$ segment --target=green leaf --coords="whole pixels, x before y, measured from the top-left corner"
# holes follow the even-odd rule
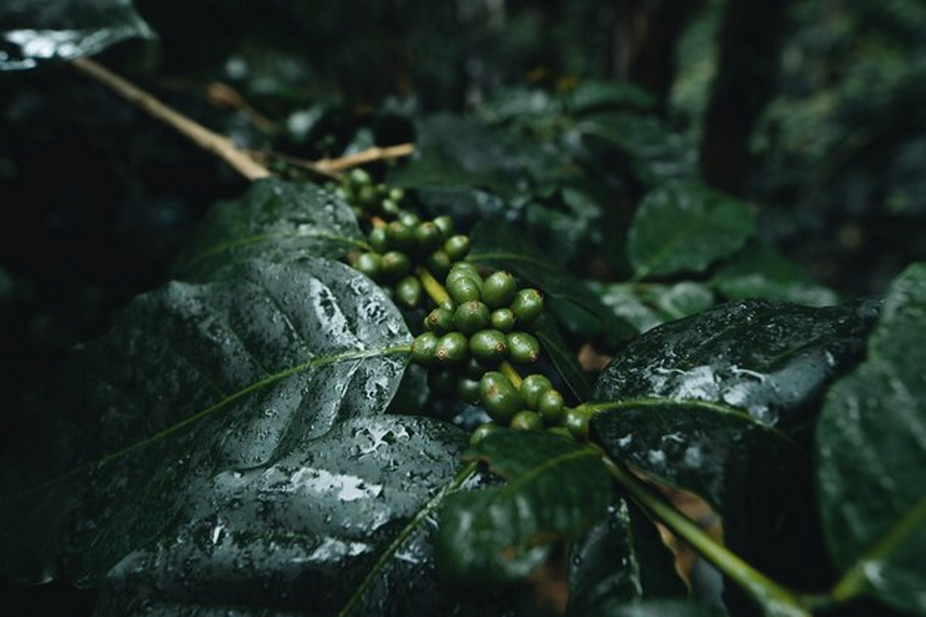
[[[726,617],[728,613],[717,607],[700,604],[696,602],[686,602],[675,600],[660,600],[647,602],[627,604],[621,603],[614,603],[587,615],[586,617]]]
[[[281,263],[312,256],[338,259],[352,249],[367,248],[355,217],[347,204],[322,188],[312,184],[290,182],[277,179],[255,181],[244,195],[235,200],[219,202],[208,211],[175,267],[175,275],[185,280],[204,281],[215,279],[228,272],[238,263],[255,258]]]
[[[6,454],[0,491],[0,566],[16,579],[43,580],[69,575],[90,583],[126,555],[157,539],[207,480],[219,474],[272,465],[280,453],[305,448],[346,419],[382,414],[397,388],[407,360],[409,334],[397,309],[376,285],[344,264],[315,258],[284,265],[250,261],[229,279],[204,285],[173,283],[133,301],[107,336],[77,350],[57,379],[37,394],[30,417],[34,423]]]
[[[817,411],[819,402],[829,384],[856,364],[864,353],[865,339],[877,316],[877,302],[865,301],[829,308],[812,308],[764,300],[748,300],[727,303],[691,317],[665,324],[638,337],[601,374],[595,388],[594,401],[613,401],[654,397],[683,401],[701,401],[739,408],[764,423],[791,429],[806,423]]]
[[[551,321],[543,319],[539,328],[534,333],[556,369],[577,399],[581,401],[588,400],[591,394],[591,387],[576,359],[575,353],[569,348],[556,326]]]
[[[521,138],[512,132],[493,129],[477,119],[456,117],[448,114],[439,114],[421,120],[416,124],[417,140],[416,152],[405,165],[390,172],[387,179],[389,184],[406,188],[449,187],[471,187],[485,189],[505,198],[513,197],[544,181],[560,164],[557,158],[534,143]]]
[[[653,108],[656,103],[656,97],[644,89],[626,82],[604,81],[590,81],[580,82],[569,95],[568,99],[571,110],[575,113],[580,114],[605,109],[616,109],[630,107],[645,110]]]
[[[836,566],[846,574],[837,591],[842,598],[866,592],[899,609],[926,615],[926,490],[923,479],[926,474],[926,378],[926,264],[913,265],[894,281],[886,298],[882,315],[869,341],[869,358],[828,392],[816,432],[818,494],[828,545]]]
[[[507,582],[524,579],[547,557],[551,542],[561,538],[574,538],[604,518],[612,496],[609,480],[598,453],[569,439],[540,432],[521,432],[501,429],[491,433],[470,452],[468,456],[487,462],[491,471],[506,478],[506,485],[451,495],[442,511],[436,547],[438,568],[443,577],[458,583]]]
[[[46,62],[68,60],[96,54],[113,45],[130,38],[153,38],[154,34],[134,9],[132,0],[19,0],[0,3],[0,71],[32,69]]]
[[[672,285],[631,283],[596,284],[592,287],[599,295],[603,303],[610,308],[621,319],[631,324],[641,333],[649,330],[663,323],[698,313],[712,307],[716,300],[710,288],[702,284],[688,281]]]
[[[591,317],[594,331],[587,334],[596,335],[603,333],[614,340],[625,340],[635,334],[631,326],[614,315],[585,283],[563,267],[554,255],[546,255],[524,238],[524,235],[511,226],[498,221],[484,221],[477,225],[472,234],[472,247],[467,260],[471,262],[508,270],[530,284],[538,286],[549,300],[548,306],[561,322],[568,323],[573,320],[566,309],[559,308],[567,305],[584,313],[587,321]]]
[[[664,186],[653,190],[640,203],[628,235],[628,257],[635,271],[635,280],[683,272],[701,272],[717,260],[727,257],[739,250],[756,231],[752,208],[747,204],[693,183]]]
[[[808,505],[813,499],[810,456],[787,435],[734,408],[714,403],[678,402],[655,398],[595,404],[599,411],[592,421],[592,438],[612,456],[664,484],[696,494],[714,508],[723,518],[725,543],[735,552],[767,574],[793,584],[826,586],[829,580],[817,580],[825,571],[825,554]],[[794,563],[794,554],[802,554],[800,563]]]
[[[809,277],[794,264],[770,249],[764,247],[750,246],[743,250],[728,263],[717,270],[709,283],[728,299],[763,298],[783,300],[808,306],[830,306],[837,303],[838,297],[832,290],[812,282]]]
[[[580,617],[608,604],[636,602],[646,597],[683,597],[687,595],[687,589],[675,570],[674,556],[663,543],[654,525],[638,507],[619,498],[616,503],[609,507],[608,518],[594,527],[584,536],[571,545],[569,560],[569,594],[566,615],[570,617]]]
[[[137,548],[116,565],[103,582],[98,616],[212,613],[234,606],[237,615],[302,615],[307,608],[316,615],[441,615],[461,613],[461,607],[480,605],[480,598],[464,601],[437,588],[432,551],[435,528],[431,521],[442,501],[469,476],[454,476],[467,435],[451,425],[427,418],[382,416],[348,420],[311,443],[284,442],[271,459],[256,467],[218,469],[199,478],[176,517],[177,524],[153,544]],[[490,616],[493,612],[483,599],[481,614]]]

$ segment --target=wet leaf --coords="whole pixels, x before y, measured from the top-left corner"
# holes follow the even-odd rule
[[[865,591],[900,609],[926,615],[926,492],[922,478],[926,475],[926,382],[923,369],[926,364],[926,264],[912,266],[894,281],[887,295],[882,315],[869,341],[869,358],[828,392],[816,432],[818,493],[828,546],[836,566],[847,574],[840,592],[848,596]]]
[[[284,452],[306,448],[345,419],[382,414],[394,393],[405,367],[409,334],[399,312],[376,285],[346,265],[323,259],[309,259],[285,265],[249,261],[230,279],[205,285],[174,283],[134,300],[107,336],[76,350],[65,370],[33,400],[31,432],[25,432],[3,460],[0,563],[7,574],[18,579],[41,581],[67,575],[90,583],[123,557],[158,538],[195,495],[198,487],[221,473],[269,466]]]
[[[608,517],[571,545],[569,560],[569,601],[566,613],[567,617],[578,617],[589,614],[610,604],[636,602],[648,597],[659,598],[687,596],[687,589],[675,570],[674,556],[663,543],[654,525],[638,507],[619,498],[616,503],[609,507]]]
[[[795,265],[770,249],[752,246],[742,251],[729,262],[717,270],[709,283],[728,299],[762,298],[783,300],[809,306],[830,306],[838,303],[838,296],[831,290],[815,283]]]
[[[11,0],[0,4],[0,71],[31,69],[45,62],[67,60],[93,55],[115,44],[130,38],[153,38],[154,34],[134,9],[132,0]]]
[[[739,410],[715,403],[677,402],[654,398],[622,401],[599,406],[603,409],[592,421],[593,440],[602,445],[611,456],[661,483],[696,494],[714,508],[723,518],[725,543],[741,556],[767,574],[793,584],[826,586],[828,580],[814,581],[826,570],[818,563],[825,560],[812,510],[807,505],[812,502],[811,459],[790,437]],[[794,564],[793,554],[802,554],[801,563]]]
[[[236,264],[254,258],[283,263],[305,257],[341,258],[350,250],[367,247],[355,217],[347,203],[314,184],[290,182],[274,179],[256,181],[241,198],[217,203],[208,211],[175,267],[175,276],[190,281],[212,280],[233,269]]]
[[[816,412],[825,390],[834,379],[849,370],[861,359],[865,346],[865,338],[877,315],[878,302],[865,301],[827,308],[809,308],[775,301],[747,300],[724,304],[694,316],[662,325],[638,337],[604,370],[596,385],[594,400],[610,401],[655,397],[683,401],[704,401],[738,408],[764,423],[790,429],[806,423]]]
[[[548,555],[551,542],[561,538],[576,537],[605,517],[612,495],[608,477],[598,453],[567,438],[542,432],[523,432],[501,429],[491,433],[469,452],[469,456],[487,462],[491,471],[507,479],[506,485],[451,495],[442,510],[436,548],[439,572],[446,578],[458,583],[509,582],[526,578]]]
[[[693,183],[663,186],[650,192],[639,205],[628,235],[628,257],[634,269],[636,280],[682,272],[701,272],[717,260],[727,257],[739,250],[756,231],[752,208],[747,204]]]
[[[592,335],[604,333],[612,339],[625,340],[635,333],[630,325],[616,317],[589,288],[583,281],[565,269],[555,255],[546,255],[528,241],[513,227],[497,221],[479,223],[472,233],[472,248],[467,260],[477,264],[485,264],[496,268],[509,270],[527,283],[538,286],[548,299],[547,305],[560,321],[573,321],[567,312],[559,310],[561,305],[570,305],[590,318],[594,325]]]
[[[154,545],[137,548],[116,565],[103,582],[98,616],[209,613],[235,606],[236,614],[249,615],[357,615],[406,615],[439,616],[462,613],[481,604],[482,616],[500,612],[487,610],[490,597],[462,600],[437,588],[432,549],[436,511],[443,499],[464,481],[462,476],[454,478],[467,435],[450,425],[432,419],[395,416],[350,419],[310,443],[282,443],[271,459],[255,467],[218,469],[199,478],[176,517],[178,523]]]

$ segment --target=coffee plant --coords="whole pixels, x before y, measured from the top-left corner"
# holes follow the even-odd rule
[[[660,125],[622,111],[636,93],[591,83],[548,98],[540,111],[525,92],[485,105],[478,117],[431,116],[416,121],[413,157],[307,170],[282,157],[259,159],[233,147],[218,154],[253,181],[242,196],[213,205],[174,262],[169,282],[131,301],[104,336],[75,348],[65,366],[23,403],[28,421],[3,454],[0,512],[0,567],[10,581],[35,584],[59,580],[99,589],[96,615],[566,615],[570,617],[764,615],[926,615],[926,264],[909,265],[882,299],[840,300],[757,240],[754,207],[702,186],[685,161],[686,146]],[[150,33],[127,1],[96,0],[67,28],[54,8],[0,9],[30,22],[7,31],[0,67],[18,69],[83,57],[127,37]],[[626,228],[604,205],[618,180],[641,197]],[[125,95],[108,71],[84,57],[76,66]],[[691,516],[713,512],[721,533]],[[580,264],[603,263],[596,278]]]

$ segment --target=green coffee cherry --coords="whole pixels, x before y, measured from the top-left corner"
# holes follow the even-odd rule
[[[569,408],[565,410],[563,421],[563,426],[568,429],[575,438],[584,440],[588,437],[589,423],[592,414],[589,410],[579,407],[575,408]]]
[[[473,405],[477,405],[481,403],[481,387],[479,381],[463,377],[458,377],[456,384],[456,392],[457,396],[466,402]]]
[[[562,422],[564,414],[564,401],[562,396],[557,390],[551,389],[542,394],[538,399],[537,410],[546,425],[551,426],[559,424]]]
[[[511,361],[518,364],[528,364],[536,362],[540,356],[540,343],[534,336],[525,332],[518,331],[507,334],[507,340]]]
[[[381,256],[377,253],[371,252],[367,252],[358,256],[354,263],[354,268],[375,281],[380,276],[382,269],[382,261]]]
[[[483,287],[483,301],[492,309],[498,309],[508,306],[514,299],[517,292],[517,284],[513,275],[504,271],[497,271],[485,279]]]
[[[474,446],[484,440],[487,435],[500,428],[497,424],[490,422],[481,425],[475,429],[470,439],[470,446]]]
[[[396,217],[400,212],[400,208],[399,204],[395,201],[387,198],[382,201],[381,206],[381,210],[384,215],[391,219]]]
[[[467,302],[478,301],[481,296],[480,285],[471,277],[463,275],[454,278],[448,277],[446,287],[448,293],[456,305],[461,305]]]
[[[444,280],[448,274],[451,266],[451,262],[445,251],[439,250],[429,254],[424,263],[427,270],[439,280]]]
[[[451,370],[441,370],[433,371],[428,371],[428,385],[432,393],[448,395],[454,392],[456,385],[457,376],[455,372]]]
[[[396,284],[395,289],[396,300],[404,307],[410,309],[416,308],[421,302],[423,294],[423,288],[421,283],[416,276],[411,275],[403,278]]]
[[[365,185],[356,189],[355,193],[357,202],[364,207],[368,207],[375,204],[378,196],[375,188],[369,185]]]
[[[538,406],[538,402],[542,394],[553,389],[553,385],[547,377],[539,374],[532,374],[524,378],[521,384],[520,391],[528,408],[537,410]]]
[[[497,330],[485,329],[477,332],[472,335],[469,341],[469,348],[471,355],[483,362],[498,362],[505,359],[508,353],[508,348],[505,335]]]
[[[445,238],[450,238],[454,231],[454,224],[452,218],[446,215],[442,215],[434,219],[433,222],[442,232]]]
[[[441,336],[436,352],[436,356],[439,362],[445,364],[458,364],[462,362],[466,359],[468,352],[468,340],[464,335],[458,332],[451,332]]]
[[[395,202],[400,202],[404,197],[404,190],[401,188],[391,188],[388,192],[388,199],[389,199]]]
[[[450,257],[452,261],[459,261],[463,259],[469,251],[470,245],[470,241],[468,237],[464,235],[455,235],[448,238],[444,244],[444,250]]]
[[[530,325],[541,313],[543,309],[543,297],[537,289],[530,288],[526,288],[518,291],[510,307],[517,319],[518,325],[522,327]]]
[[[441,245],[443,240],[443,235],[439,228],[432,222],[422,222],[415,229],[415,236],[419,251],[422,253],[431,253],[438,249]]]
[[[512,419],[510,423],[510,428],[517,430],[540,430],[544,428],[544,423],[540,416],[535,412],[528,410],[524,410],[517,413]]]
[[[518,391],[504,374],[494,371],[490,371],[485,374],[480,381],[482,392],[483,400],[491,417],[502,424],[508,424],[515,415],[524,408],[523,401]]]
[[[360,186],[372,184],[372,179],[368,172],[361,168],[354,168],[349,173],[347,178],[350,185],[359,187]]]
[[[459,305],[454,312],[453,321],[455,329],[464,334],[470,335],[489,326],[490,320],[490,314],[488,309],[485,304],[477,300],[472,300]]]
[[[406,225],[399,221],[392,221],[386,227],[386,234],[389,245],[391,248],[402,251],[410,251],[416,247],[416,243],[414,231],[412,227]]]
[[[444,307],[438,307],[431,311],[424,319],[424,326],[426,330],[434,332],[438,334],[443,334],[450,331],[453,327],[453,312]]]
[[[402,279],[410,274],[411,268],[411,263],[408,257],[404,253],[397,251],[389,251],[382,256],[381,263],[381,271],[383,279],[389,281],[396,281]]]
[[[376,252],[381,254],[387,252],[390,248],[385,227],[378,227],[371,230],[369,237],[369,242],[371,246]]]
[[[475,277],[481,282],[482,279],[477,267],[469,262],[455,262],[451,269],[451,275],[467,273]]]
[[[406,210],[404,210],[399,213],[398,217],[398,221],[407,227],[413,230],[419,225],[421,221],[419,216],[413,212]]]
[[[421,365],[426,366],[432,365],[436,362],[437,358],[436,354],[439,341],[438,336],[432,332],[425,332],[414,339],[411,348],[411,354],[413,361]]]
[[[516,319],[514,314],[509,308],[502,308],[496,310],[491,313],[490,320],[492,328],[504,332],[508,332],[512,330],[515,324]]]

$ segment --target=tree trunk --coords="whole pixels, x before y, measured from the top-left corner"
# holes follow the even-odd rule
[[[749,142],[757,120],[765,107],[776,93],[783,39],[788,21],[788,0],[728,0],[724,11],[719,39],[720,54],[718,70],[704,124],[704,133],[700,147],[701,169],[704,179],[710,186],[735,194],[741,193],[750,161]]]

